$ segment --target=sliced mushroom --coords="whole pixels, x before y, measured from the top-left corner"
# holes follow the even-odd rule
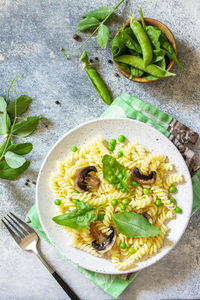
[[[106,253],[107,252],[112,249],[113,246],[116,240],[116,235],[115,231],[113,227],[110,227],[111,231],[110,235],[108,236],[104,236],[97,228],[94,223],[91,223],[90,228],[92,236],[96,239],[92,242],[92,244],[93,248],[98,252],[102,254]]]
[[[98,188],[98,187],[100,184],[100,179],[97,177],[88,173],[93,172],[97,172],[97,170],[95,166],[90,166],[82,168],[77,169],[77,170],[74,176],[74,186],[77,191],[82,192],[88,191],[91,188]]]
[[[134,180],[141,184],[151,184],[155,183],[157,174],[156,173],[155,171],[150,171],[152,172],[148,175],[141,174],[138,168],[135,167],[132,172],[132,176],[133,180]]]
[[[141,213],[140,215],[144,216],[148,221],[150,224],[153,224],[153,220],[151,216],[147,213],[143,212],[145,213]]]

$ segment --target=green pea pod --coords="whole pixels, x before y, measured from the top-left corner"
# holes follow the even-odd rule
[[[151,44],[147,35],[141,24],[138,22],[132,17],[130,17],[130,26],[138,41],[142,50],[143,57],[144,67],[148,66],[151,63],[152,59],[152,49]]]
[[[154,64],[151,64],[145,67],[143,61],[143,59],[135,56],[129,55],[122,55],[115,60],[118,62],[119,62],[127,64],[144,71],[150,74],[159,78],[167,77],[171,76],[175,76],[176,74],[169,72]]]
[[[131,73],[131,67],[129,65],[117,62],[116,62],[119,67],[123,70],[129,74]]]
[[[129,35],[127,30],[125,30],[121,32],[114,38],[118,38],[121,42],[125,44],[125,46],[129,49],[131,49],[139,53],[143,53],[142,52],[140,45]]]
[[[176,62],[180,69],[183,69],[183,66],[182,65],[177,58],[176,54],[172,46],[166,37],[163,33],[161,33],[159,41],[160,41],[161,48],[167,51],[166,52],[166,53],[170,60],[174,60]]]
[[[80,61],[84,63],[84,69],[90,80],[94,88],[103,101],[108,105],[112,104],[112,100],[109,92],[107,88],[100,77],[96,70],[90,65],[88,56],[86,51],[84,51],[81,56]]]
[[[142,8],[140,8],[139,12],[140,14],[142,25],[145,31],[146,31],[146,26],[143,15]]]

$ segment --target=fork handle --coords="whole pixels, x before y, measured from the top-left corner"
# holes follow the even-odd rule
[[[67,284],[52,268],[47,262],[40,254],[38,251],[37,256],[45,266],[48,270],[53,276],[59,284],[67,294],[70,298],[72,300],[81,300],[73,291]]]
[[[64,281],[55,271],[54,273],[52,273],[53,276],[59,284],[64,290],[70,298],[72,300],[81,300],[73,291]]]

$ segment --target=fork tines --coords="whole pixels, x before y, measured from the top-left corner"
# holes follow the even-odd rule
[[[24,222],[12,213],[11,212],[3,219],[2,220],[3,223],[9,231],[10,233],[18,244],[20,243],[22,239],[33,232],[34,232],[34,230]]]

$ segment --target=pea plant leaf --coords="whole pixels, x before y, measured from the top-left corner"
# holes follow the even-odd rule
[[[40,118],[40,116],[36,116],[32,117],[29,117],[25,118],[21,121],[16,123],[13,130],[13,135],[15,135],[19,137],[26,137],[30,135],[36,128],[38,124],[38,122]]]
[[[114,214],[113,213],[112,218],[119,232],[123,234],[128,237],[146,237],[155,236],[159,234],[160,233],[160,229],[153,225],[149,223],[147,219],[143,216],[139,214],[132,212],[119,212],[121,213]]]
[[[4,113],[6,111],[7,105],[7,104],[3,97],[0,96],[0,113]]]
[[[3,134],[8,133],[11,122],[10,121],[9,115],[5,112],[6,113],[0,113],[0,135],[5,135]]]
[[[4,160],[0,162],[0,178],[9,180],[13,180],[17,178],[20,175],[29,167],[30,163],[30,161],[26,161],[21,167],[15,169],[10,167],[7,163],[6,160]]]
[[[16,107],[16,114],[19,115],[26,111],[32,101],[32,98],[26,95],[22,95],[16,99],[8,104],[7,111],[9,114],[14,115],[15,115],[15,105]]]
[[[94,28],[98,26],[99,26],[100,23],[98,19],[94,17],[87,17],[83,19],[77,24],[77,30],[83,31],[88,30],[92,28]]]
[[[97,41],[99,45],[102,49],[105,49],[107,45],[109,38],[109,33],[110,35],[108,27],[105,25],[101,24],[98,30],[98,32],[96,38]]]
[[[16,169],[22,166],[26,161],[26,159],[24,157],[17,154],[13,152],[9,151],[5,153],[5,159],[10,168]]]
[[[56,223],[60,225],[70,227],[79,230],[86,227],[93,221],[96,219],[95,209],[93,208],[91,204],[82,202],[81,201],[77,203],[77,208],[65,214],[53,217],[52,220]]]
[[[29,153],[31,152],[33,147],[32,143],[23,143],[21,144],[14,144],[10,145],[7,149],[7,151],[11,151],[16,154],[20,155],[24,155]]]
[[[91,11],[84,15],[83,18],[90,17],[94,17],[100,21],[104,20],[111,12],[111,9],[109,7],[105,6],[103,7],[101,7],[97,9]]]

